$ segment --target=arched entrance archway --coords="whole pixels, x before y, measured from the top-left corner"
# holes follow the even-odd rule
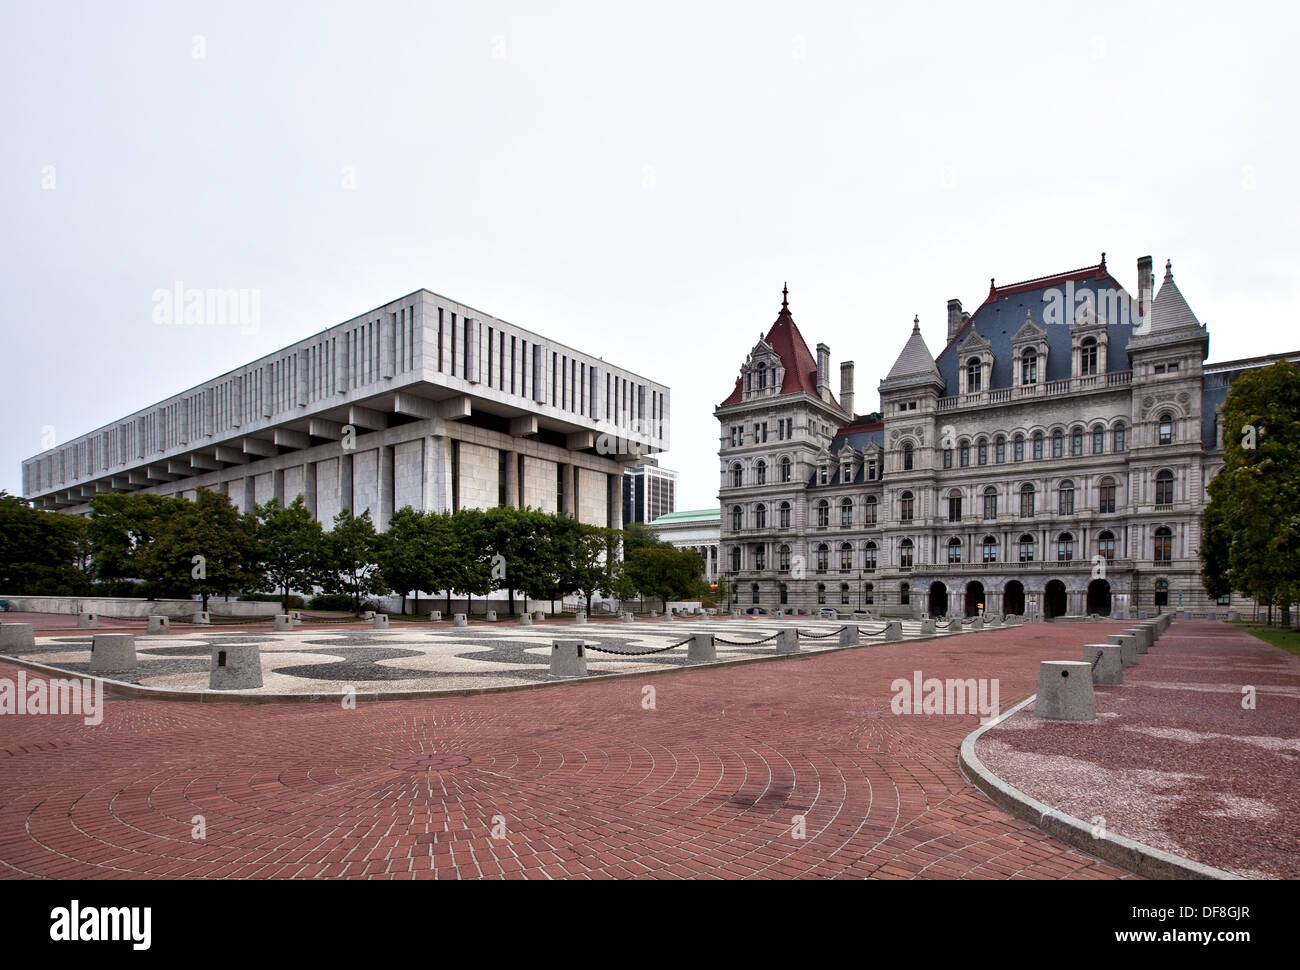
[[[948,611],[948,594],[945,584],[939,581],[931,582],[929,590],[928,612],[931,617],[938,617],[946,615]]]
[[[978,615],[985,602],[985,589],[981,581],[972,581],[967,584],[965,595],[965,616],[970,617]]]
[[[1067,598],[1065,584],[1059,580],[1051,580],[1046,584],[1044,599],[1044,614],[1046,620],[1065,615],[1067,611]]]
[[[1112,603],[1111,590],[1109,582],[1103,579],[1095,579],[1088,585],[1086,612],[1091,615],[1095,613],[1101,616],[1110,616]]]
[[[1023,615],[1025,611],[1025,593],[1023,585],[1020,581],[1012,580],[1005,585],[1003,596],[1003,611],[1008,614]]]

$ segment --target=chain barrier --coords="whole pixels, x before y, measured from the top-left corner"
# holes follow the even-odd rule
[[[1103,651],[1098,651],[1096,656],[1091,665],[1092,670],[1096,670],[1098,664],[1103,657],[1104,653]]]
[[[624,651],[583,643],[586,650],[621,656],[630,656],[634,657],[645,656],[666,652],[692,642],[692,636],[678,642],[665,647],[642,651]]]
[[[361,621],[360,614],[351,614],[341,617],[315,617],[301,616],[298,622],[309,623],[351,623]]]
[[[751,641],[732,641],[721,637],[715,636],[715,642],[720,644],[732,646],[750,646],[762,644],[776,639],[781,634],[778,632],[759,640]]]
[[[796,630],[797,636],[808,639],[825,639],[838,636],[847,627],[843,627],[834,631],[824,634],[816,634]]]
[[[874,636],[882,634],[886,632],[888,628],[888,623],[879,630],[872,632],[867,632],[859,628],[860,634],[866,636]]]

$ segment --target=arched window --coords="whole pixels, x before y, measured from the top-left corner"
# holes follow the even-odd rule
[[[1080,457],[1083,453],[1083,430],[1080,426],[1073,429],[1071,437],[1071,457]]]
[[[913,494],[909,491],[904,491],[900,497],[900,521],[912,521],[914,517],[914,501]]]
[[[1062,430],[1058,429],[1052,433],[1052,458],[1061,458],[1064,454],[1064,436]]]
[[[1098,373],[1098,348],[1096,338],[1088,337],[1082,340],[1080,347],[1080,376],[1094,375]]]
[[[764,545],[758,545],[754,547],[755,561],[755,569],[761,571],[766,569],[766,555],[767,547]]]
[[[1115,558],[1115,538],[1112,532],[1108,531],[1103,531],[1097,535],[1097,542],[1098,554],[1104,558],[1110,560]]]
[[[852,545],[847,542],[841,544],[840,549],[840,565],[839,563],[840,572],[844,573],[849,572],[852,568]]]
[[[913,447],[910,443],[903,446],[903,470],[913,470]]]
[[[1167,506],[1173,504],[1174,478],[1172,471],[1166,469],[1158,472],[1155,479],[1155,502],[1157,506]]]
[[[790,568],[791,551],[789,546],[784,544],[779,547],[778,554],[778,569],[782,572],[788,572]]]
[[[1024,447],[1025,441],[1023,434],[1016,434],[1014,438],[1013,455],[1014,461],[1019,462],[1024,460],[1025,455],[1025,451]]]
[[[981,379],[981,363],[979,357],[973,357],[968,360],[966,369],[967,381],[967,393],[979,392],[982,388]]]
[[[818,601],[819,605],[825,605],[826,601],[826,589],[825,584],[818,583],[817,587]]]
[[[1113,478],[1106,476],[1100,480],[1098,489],[1099,501],[1098,512],[1105,514],[1114,513],[1116,506],[1116,486]]]
[[[1168,581],[1164,579],[1157,579],[1154,585],[1155,592],[1154,599],[1154,605],[1158,607],[1163,607],[1168,605]]]
[[[760,460],[755,464],[756,483],[760,485],[765,484],[766,480],[766,461]]]
[[[870,605],[874,604],[874,583],[867,583],[864,587],[864,605]]]
[[[1033,435],[1032,450],[1032,456],[1034,460],[1042,460],[1044,456],[1044,437],[1041,432],[1037,432]]]
[[[900,546],[900,568],[909,569],[913,567],[914,544],[910,537],[901,541]]]
[[[986,439],[980,438],[977,443],[977,464],[981,466],[986,465],[988,461],[988,444]]]
[[[1035,509],[1035,489],[1032,484],[1026,483],[1020,488],[1020,513],[1021,517],[1033,517]]]
[[[1156,529],[1154,535],[1153,560],[1158,563],[1168,563],[1172,561],[1172,529],[1162,526]]]
[[[816,509],[816,523],[818,528],[827,528],[829,525],[829,503],[823,499],[818,502]]]
[[[962,560],[962,541],[958,538],[954,537],[949,540],[947,547],[947,561],[951,564],[960,563]]]
[[[962,496],[959,490],[953,489],[948,496],[948,522],[960,523],[962,515]]]
[[[853,504],[851,499],[846,498],[842,500],[840,508],[840,524],[841,528],[847,528],[852,526],[853,516]]]
[[[840,601],[841,605],[849,605],[850,599],[849,585],[846,583],[842,583],[840,587]]]
[[[984,537],[981,547],[982,551],[982,561],[985,563],[992,563],[997,562],[997,541],[995,537],[989,535]]]
[[[863,568],[867,571],[874,571],[877,566],[877,546],[875,542],[867,542],[864,547],[864,555]]]
[[[1173,420],[1172,415],[1168,413],[1160,415],[1158,431],[1160,445],[1166,445],[1172,443],[1173,439]]]
[[[1104,440],[1105,436],[1104,427],[1100,424],[1093,426],[1092,435],[1092,454],[1099,455],[1104,453]]]
[[[1057,541],[1058,561],[1067,562],[1072,561],[1074,556],[1074,540],[1071,533],[1061,533]]]
[[[877,520],[878,502],[876,496],[870,496],[865,500],[864,511],[864,525],[877,525]]]
[[[732,479],[732,486],[738,488],[743,486],[743,471],[742,466],[738,463],[734,463],[731,469]]]
[[[731,516],[732,531],[740,531],[743,526],[743,511],[741,506],[737,505],[732,507]]]
[[[828,568],[828,559],[829,549],[827,545],[823,543],[818,545],[816,552],[816,571],[819,573],[825,573]]]
[[[1038,356],[1036,350],[1029,348],[1023,352],[1021,360],[1021,385],[1032,385],[1038,382]]]
[[[1035,544],[1033,536],[1029,534],[1022,534],[1018,543],[1019,562],[1031,562],[1035,560],[1034,551]]]
[[[995,462],[999,464],[1006,462],[1006,438],[1000,434],[996,439],[995,444]]]
[[[943,468],[948,469],[953,467],[953,448],[944,448],[942,454]]]
[[[993,486],[987,486],[983,491],[983,520],[992,521],[997,519],[997,489]]]
[[[960,463],[960,467],[969,467],[970,461],[970,444],[966,441],[962,441],[959,447]]]
[[[1072,480],[1064,480],[1059,484],[1058,499],[1058,514],[1063,516],[1074,515],[1074,500],[1075,490]]]
[[[782,501],[778,507],[779,519],[779,528],[786,529],[790,528],[791,524],[791,507],[789,501]]]
[[[766,520],[767,510],[765,504],[760,503],[755,508],[755,529],[766,529]]]
[[[739,571],[741,567],[741,550],[739,546],[732,546],[730,552],[731,566],[731,570],[735,572]]]
[[[782,483],[787,483],[791,481],[792,468],[790,459],[787,457],[783,457],[780,462],[780,479]]]
[[[766,388],[767,384],[766,380],[767,374],[766,364],[763,360],[757,363],[758,388],[762,389]]]
[[[1126,449],[1126,426],[1124,422],[1120,421],[1115,424],[1113,432],[1113,451],[1116,453],[1123,453]]]
[[[783,583],[779,585],[779,601],[780,605],[788,605],[788,588],[786,584]]]

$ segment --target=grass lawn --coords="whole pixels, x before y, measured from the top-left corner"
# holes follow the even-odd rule
[[[1300,657],[1300,631],[1292,629],[1288,630],[1245,621],[1240,621],[1232,623],[1256,637]]]

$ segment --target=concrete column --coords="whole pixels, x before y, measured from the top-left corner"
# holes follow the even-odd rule
[[[276,469],[271,472],[272,478],[272,491],[273,497],[282,505],[286,505],[286,499],[284,487],[284,473],[282,469]]]
[[[519,484],[518,479],[518,453],[511,451],[506,453],[506,505],[512,507],[518,507]]]
[[[302,473],[304,504],[315,519],[317,513],[317,468],[315,462],[307,462],[302,467]]]
[[[251,513],[256,503],[254,478],[250,476],[245,476],[242,480],[243,484],[242,493],[242,503],[240,511]]]
[[[423,497],[424,509],[430,511],[442,511],[451,509],[450,458],[448,440],[445,436],[430,436],[424,440],[424,470]]]
[[[574,490],[575,468],[571,463],[564,463],[562,467],[563,495],[563,502],[562,513],[571,517],[576,517],[576,510],[574,506]]]
[[[380,446],[378,458],[378,512],[375,523],[376,531],[383,531],[387,529],[394,511],[395,494],[394,487],[394,446]]]
[[[353,455],[349,452],[344,452],[339,458],[339,501],[341,510],[352,511],[354,498]],[[328,528],[331,523],[323,523]]]

